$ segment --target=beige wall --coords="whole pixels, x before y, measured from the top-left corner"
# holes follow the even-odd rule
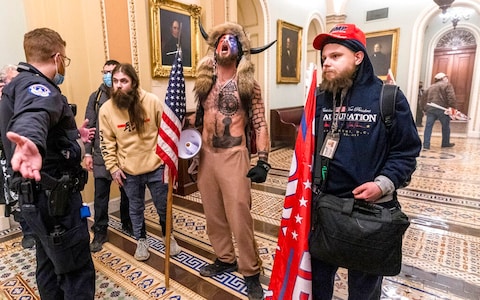
[[[129,18],[128,11],[128,1],[109,0],[105,0],[104,12],[105,16],[106,31],[107,35],[106,38],[108,46],[107,54],[110,59],[114,59],[122,63],[132,63],[131,41],[128,18]]]
[[[62,91],[66,95],[69,102],[77,104],[78,110],[76,123],[81,124],[85,113],[85,109],[90,93],[96,89],[101,82],[101,76],[100,71],[105,60],[102,27],[100,15],[101,8],[99,0],[71,0],[67,1],[57,0],[24,0],[27,31],[40,27],[48,27],[57,31],[67,43],[66,54],[72,61],[66,72],[65,82],[60,86]],[[84,192],[84,201],[89,202],[93,201],[93,181],[92,176]]]

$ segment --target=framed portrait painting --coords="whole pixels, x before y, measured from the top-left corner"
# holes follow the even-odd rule
[[[198,36],[199,32],[198,25],[198,20],[201,10],[200,6],[194,5],[189,5],[169,0],[150,0],[150,25],[152,77],[169,77],[171,68],[177,52],[181,50],[184,72],[184,76],[195,76],[196,65],[198,61]]]
[[[366,33],[367,52],[373,66],[376,75],[382,80],[386,80],[388,72],[388,69],[391,69],[393,75],[396,76],[398,50],[399,28],[396,29]]]
[[[302,35],[302,28],[298,26],[291,24],[281,20],[277,20],[277,83],[299,83],[300,79],[300,68]]]

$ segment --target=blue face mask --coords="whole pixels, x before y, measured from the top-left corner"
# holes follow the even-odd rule
[[[53,82],[57,85],[61,85],[64,81],[64,75],[63,75],[58,72],[58,69],[57,64],[56,66],[56,73],[53,79]],[[56,62],[54,63],[56,64]]]
[[[57,72],[54,77],[53,80],[56,85],[61,85],[64,81],[64,75],[61,74]]]
[[[103,75],[103,83],[108,87],[112,87],[112,74],[110,73],[106,73],[104,74]]]

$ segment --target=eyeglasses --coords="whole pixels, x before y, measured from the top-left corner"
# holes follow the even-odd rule
[[[70,65],[71,61],[71,59],[59,53],[58,53],[62,58],[63,60],[64,66],[67,67]],[[55,56],[57,53],[56,53],[51,56],[52,58],[55,57]]]
[[[112,70],[108,71],[106,70],[101,70],[101,74],[109,74],[110,72],[110,74],[114,71]]]

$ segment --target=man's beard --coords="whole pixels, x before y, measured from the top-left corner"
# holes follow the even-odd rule
[[[217,60],[217,64],[220,65],[226,66],[228,65],[235,64],[237,59],[237,55],[234,55],[230,54],[227,56],[223,56],[217,55],[216,60]]]
[[[128,109],[134,101],[135,94],[133,90],[126,92],[126,93],[119,89],[117,90],[112,92],[112,100],[114,104],[115,105],[120,109]]]
[[[353,68],[345,70],[339,73],[337,77],[330,80],[327,79],[323,73],[322,75],[323,81],[319,84],[321,89],[332,93],[335,94],[341,90],[344,89],[349,89],[353,84],[353,80],[355,76],[356,70],[356,66],[353,67]]]

